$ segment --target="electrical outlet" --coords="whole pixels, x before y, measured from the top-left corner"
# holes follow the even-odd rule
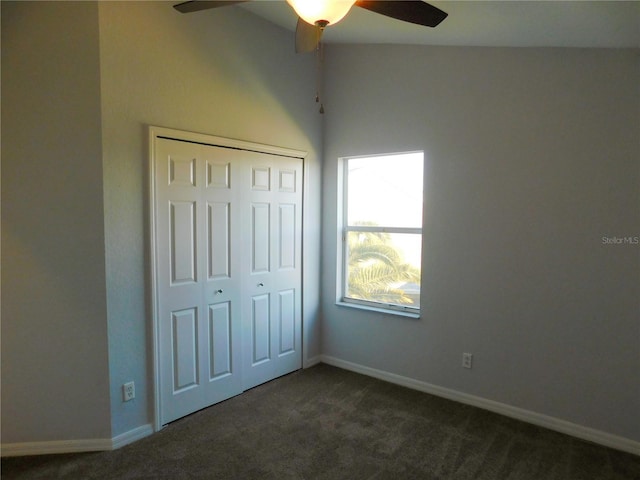
[[[125,383],[122,388],[123,388],[123,400],[124,402],[129,401],[135,398],[135,385],[133,381],[131,382]]]
[[[463,353],[462,364],[463,368],[471,369],[472,367],[472,363],[473,355],[470,353]]]

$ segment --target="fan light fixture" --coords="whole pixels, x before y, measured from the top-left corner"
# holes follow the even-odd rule
[[[356,0],[286,0],[289,5],[295,10],[299,17],[309,24],[323,27],[329,24],[334,24],[341,20],[349,11],[354,4]]]
[[[325,27],[337,23],[355,6],[398,20],[428,27],[435,27],[447,17],[447,13],[421,0],[286,0],[298,16],[295,35],[295,53],[302,53],[315,51],[317,59],[317,87],[316,102],[320,102],[320,114],[325,112],[321,101],[322,57],[323,57],[321,40]],[[173,6],[176,10],[182,13],[187,13],[241,3],[245,3],[250,0],[187,0]]]

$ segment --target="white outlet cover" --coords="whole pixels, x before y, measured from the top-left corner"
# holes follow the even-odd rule
[[[463,353],[462,367],[470,369],[472,368],[472,363],[473,355],[470,353]]]
[[[135,398],[135,386],[134,382],[128,382],[123,385],[123,401],[129,401]]]

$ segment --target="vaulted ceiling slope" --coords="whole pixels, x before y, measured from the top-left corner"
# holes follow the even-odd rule
[[[427,28],[391,19],[360,8],[353,8],[340,23],[328,28],[322,38],[325,43],[413,44],[428,45],[514,47],[636,48],[640,48],[640,1],[428,1],[450,15],[436,28]],[[295,30],[296,16],[285,1],[258,1],[245,2],[241,7],[291,31]]]

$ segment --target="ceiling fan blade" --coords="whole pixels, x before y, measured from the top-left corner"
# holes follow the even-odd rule
[[[420,0],[357,0],[355,5],[386,16],[407,22],[430,27],[435,27],[447,17],[447,13],[431,5]]]
[[[308,53],[316,50],[321,38],[323,30],[319,25],[311,25],[300,18],[298,18],[295,37],[295,49],[296,53]]]
[[[219,1],[211,0],[190,0],[192,1],[187,1],[174,5],[174,8],[178,11],[182,13],[188,13],[208,9],[221,7],[235,4],[239,3],[243,3],[249,0],[217,0]]]

